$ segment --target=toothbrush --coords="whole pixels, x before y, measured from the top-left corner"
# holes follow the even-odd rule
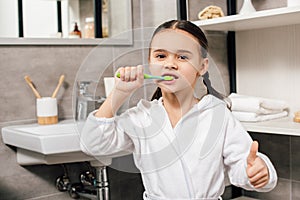
[[[144,74],[144,79],[156,79],[161,80],[170,81],[174,79],[174,77],[170,76],[157,76],[146,74]],[[116,77],[117,76],[119,79],[120,77],[120,73],[117,73]]]
[[[32,81],[29,76],[26,75],[24,78],[25,80],[32,90],[36,97],[37,98],[41,98],[41,96],[36,89]]]
[[[65,76],[63,75],[61,75],[59,79],[59,80],[58,84],[51,97],[54,98],[55,98],[58,92],[58,91],[62,84],[64,80]]]

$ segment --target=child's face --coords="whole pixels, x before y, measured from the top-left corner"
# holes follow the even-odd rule
[[[167,29],[156,34],[153,39],[151,43],[149,62],[150,64],[150,72],[154,75],[164,76],[167,75],[176,77],[171,81],[157,81],[157,83],[162,90],[166,90],[170,92],[177,92],[181,90],[187,89],[188,86],[193,89],[199,76],[204,74],[207,69],[207,58],[203,59],[201,56],[200,44],[197,41],[195,37],[188,33],[184,31],[176,29],[177,30]]]

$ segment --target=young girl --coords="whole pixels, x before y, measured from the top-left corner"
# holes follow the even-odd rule
[[[269,191],[274,188],[277,182],[276,172],[269,159],[264,155],[258,152],[258,143],[252,141],[250,137],[239,122],[234,118],[224,102],[216,91],[211,88],[207,73],[208,63],[207,52],[208,46],[206,37],[199,27],[187,21],[172,20],[160,25],[154,33],[150,44],[149,61],[151,74],[161,76],[173,76],[172,81],[157,80],[158,89],[152,101],[141,100],[136,107],[129,109],[119,116],[115,116],[116,112],[128,97],[137,89],[143,85],[144,78],[142,65],[117,69],[121,77],[115,79],[115,87],[100,108],[89,115],[81,134],[81,140],[82,150],[88,154],[97,156],[112,155],[121,151],[126,151],[133,153],[135,164],[140,171],[145,189],[143,200],[219,199],[225,188],[224,179],[225,171],[227,172],[231,183],[248,190]],[[194,94],[194,90],[197,80],[201,75],[208,89],[208,93],[196,98]]]

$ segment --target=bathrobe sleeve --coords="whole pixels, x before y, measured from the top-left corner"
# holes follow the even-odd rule
[[[223,151],[224,161],[228,174],[231,183],[236,186],[241,187],[247,190],[254,190],[260,192],[267,192],[271,190],[276,186],[277,182],[277,176],[276,171],[274,167],[268,157],[261,153],[256,154],[264,160],[268,168],[269,174],[269,183],[262,188],[257,189],[253,187],[250,183],[246,172],[247,164],[247,160],[252,142],[250,135],[246,132],[241,123],[233,117],[231,112],[228,110],[227,114],[228,116],[227,127],[225,127],[226,131],[224,146]]]
[[[96,111],[90,113],[85,123],[80,135],[80,144],[82,151],[89,155],[98,156],[113,156],[116,154],[120,155],[120,153],[125,155],[133,152],[134,146],[132,141],[130,137],[126,134],[122,128],[117,125],[118,123],[117,117],[109,118],[98,118],[94,116]]]

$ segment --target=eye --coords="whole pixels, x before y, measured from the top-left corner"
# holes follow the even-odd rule
[[[155,58],[162,59],[166,57],[166,55],[161,53],[158,54],[157,55],[156,53]]]
[[[178,55],[178,59],[181,60],[187,60],[189,58],[187,56],[183,55]]]

